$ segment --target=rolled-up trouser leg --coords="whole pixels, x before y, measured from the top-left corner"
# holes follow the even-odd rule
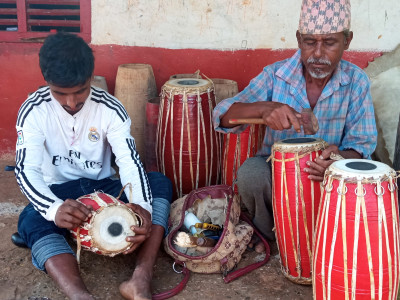
[[[272,230],[274,226],[272,203],[272,187],[271,164],[266,162],[266,157],[257,156],[249,158],[242,164],[238,171],[237,178],[237,184],[239,193],[242,201],[249,213],[256,228],[269,240],[274,240],[275,236]]]
[[[149,182],[151,189],[153,198],[153,202],[152,209],[153,209],[152,216],[152,224],[159,225],[164,227],[164,236],[166,236],[168,232],[168,221],[170,209],[170,204],[172,200],[172,184],[170,180],[163,174],[158,172],[150,172],[146,175],[148,175]]]

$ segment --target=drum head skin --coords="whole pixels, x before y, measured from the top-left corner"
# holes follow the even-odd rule
[[[93,216],[89,233],[92,238],[93,247],[98,248],[100,252],[108,253],[106,252],[119,253],[125,251],[130,247],[131,243],[126,241],[126,237],[136,235],[131,229],[130,226],[137,226],[138,222],[136,217],[131,210],[123,205],[115,205],[113,206],[109,206]]]
[[[364,159],[345,159],[343,160],[336,161],[328,168],[327,172],[334,176],[338,175],[342,178],[352,178],[365,179],[363,178],[379,179],[388,176],[393,175],[394,170],[385,164],[380,162]]]
[[[199,87],[206,86],[212,84],[207,80],[203,79],[191,78],[182,78],[178,79],[174,79],[170,80],[165,84],[167,84],[171,86],[180,88],[181,87]]]
[[[213,85],[213,83],[209,81],[204,79],[190,78],[182,78],[178,79],[173,79],[168,81],[163,85],[162,90],[169,92],[178,93],[183,93],[183,92],[191,94],[192,93],[196,94],[214,90]]]

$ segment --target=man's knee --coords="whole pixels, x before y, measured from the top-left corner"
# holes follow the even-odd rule
[[[58,234],[65,237],[68,233],[67,229],[57,227],[54,222],[48,221],[41,216],[39,212],[37,212],[30,203],[22,212],[19,217],[18,226],[18,231],[20,235],[30,249],[39,240],[46,236],[54,234]]]
[[[167,200],[172,203],[172,183],[170,179],[163,174],[159,172],[150,172],[146,175],[148,176],[150,186],[152,193],[153,198],[162,198]]]
[[[266,157],[261,157],[250,157],[242,164],[238,170],[237,175],[237,181],[238,187],[245,187],[260,186],[263,182],[267,181],[271,174],[269,165],[266,161]]]

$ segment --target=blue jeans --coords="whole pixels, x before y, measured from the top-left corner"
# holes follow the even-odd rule
[[[19,216],[18,227],[18,231],[20,235],[32,251],[32,261],[35,267],[44,271],[44,265],[47,260],[53,256],[64,253],[69,253],[75,255],[65,238],[69,235],[69,230],[57,227],[54,222],[45,220],[33,207],[30,202],[25,208]],[[82,178],[80,179],[60,184],[51,185],[50,188],[57,197],[64,200],[69,198],[76,199],[84,195],[92,193],[100,190],[117,198],[122,188],[120,180],[108,178],[100,180],[93,180]],[[147,174],[153,198],[152,224],[159,225],[165,227],[165,234],[167,234],[170,204],[172,200],[172,185],[169,179],[161,173],[155,172],[151,172]],[[128,202],[127,196],[123,192],[119,200]]]

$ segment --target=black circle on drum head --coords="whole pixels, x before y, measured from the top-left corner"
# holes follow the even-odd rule
[[[183,85],[194,85],[199,84],[199,81],[197,80],[181,80],[177,82],[178,84]]]
[[[281,142],[289,144],[302,143],[307,143],[314,142],[317,140],[314,138],[288,138],[290,139],[286,139]]]
[[[368,171],[373,170],[377,168],[377,166],[371,163],[367,162],[349,162],[345,164],[345,166],[351,169],[364,171]]]
[[[108,231],[110,235],[115,237],[121,235],[123,228],[121,224],[114,222],[110,224],[108,228]]]

